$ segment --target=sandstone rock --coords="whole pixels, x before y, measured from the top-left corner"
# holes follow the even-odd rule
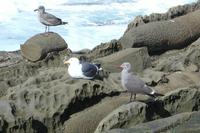
[[[190,86],[192,87],[185,88],[181,88],[173,91],[166,94],[158,100],[152,102],[148,102],[142,106],[138,106],[143,108],[140,108],[134,107],[134,109],[131,109],[131,105],[132,104],[127,104],[125,109],[124,106],[122,106],[112,112],[108,115],[101,121],[96,129],[96,133],[100,133],[113,128],[129,128],[134,126],[140,122],[141,123],[147,121],[151,121],[159,118],[163,118],[180,113],[186,112],[190,112],[199,110],[200,106],[200,101],[199,103],[200,97],[199,98],[200,92],[200,86]],[[129,110],[130,108],[132,113],[128,113],[127,109]],[[133,102],[133,103],[137,105],[138,104]],[[139,115],[140,117],[137,116]]]
[[[126,105],[123,105],[116,110],[114,111],[110,114],[104,119],[100,122],[96,130],[95,129],[95,133],[99,133],[103,131],[105,131],[109,129],[125,126],[127,126],[128,122],[129,121],[130,121],[135,124],[140,123],[145,121],[145,117],[144,117],[146,113],[146,104],[138,102],[133,102]],[[133,118],[135,119],[130,119]]]
[[[96,103],[101,99],[106,96],[113,95],[121,91],[121,87],[114,88],[111,86],[118,86],[110,82],[112,79],[108,78],[108,79],[89,81],[91,80],[72,79],[67,75],[67,71],[65,67],[60,67],[59,69],[56,67],[52,67],[52,68],[37,70],[37,73],[30,77],[26,80],[21,83],[7,89],[7,93],[0,99],[5,99],[8,103],[9,107],[15,112],[13,113],[4,113],[4,121],[7,122],[7,126],[3,129],[7,131],[13,130],[13,132],[37,132],[40,130],[44,130],[50,132],[63,132],[63,128],[62,124],[68,119],[69,119],[70,115]],[[22,128],[24,124],[30,124],[30,127],[26,128]],[[34,122],[36,127],[40,127],[42,129],[35,129],[33,124]],[[12,118],[11,122],[6,118]],[[19,128],[14,128],[17,126]],[[12,106],[10,105],[12,102]]]
[[[0,68],[5,67],[11,66],[15,65],[21,61],[22,61],[22,58],[20,54],[20,51],[16,51],[10,52],[0,51]]]
[[[197,10],[200,9],[200,5],[199,0],[198,2],[190,4],[182,5],[181,7],[181,5],[174,7],[170,8],[166,13],[153,13],[148,16],[147,15],[143,16],[139,16],[135,17],[135,18],[132,22],[128,24],[128,28],[126,29],[125,33],[129,31],[131,29],[139,26],[145,24],[152,22],[167,20],[169,20],[180,16],[185,15],[189,13]]]
[[[180,131],[183,132],[200,131],[198,128],[200,120],[199,119],[200,112],[196,112],[192,113],[186,112],[188,113],[181,113],[167,118],[156,120],[150,122],[139,124],[130,128],[126,129],[115,129],[108,131],[104,132],[107,133],[142,133],[146,132],[150,133],[154,133],[174,132],[178,132],[180,133]]]
[[[117,66],[121,65],[124,62],[130,62],[132,65],[132,71],[135,72],[140,72],[144,70],[145,68],[149,67],[151,63],[150,60],[148,53],[146,48],[132,48],[128,49],[122,50],[111,55],[97,59],[96,61],[101,63],[104,69],[110,72],[114,72],[118,71],[119,73],[119,70],[117,70]]]
[[[52,52],[56,52],[61,51],[67,48],[67,45],[65,41],[61,36],[56,33],[52,33],[46,33],[38,34],[32,37],[25,42],[25,44],[21,45],[21,50],[22,56],[23,56],[27,59],[34,62],[45,58],[46,57],[48,53]]]
[[[107,43],[103,43],[100,45],[99,45],[91,50],[92,51],[88,52],[88,56],[87,54],[88,57],[93,59],[96,58],[103,57],[114,53],[120,51],[122,47],[121,46],[121,45],[118,40],[111,40],[111,41]]]
[[[186,48],[181,50],[177,50],[169,51],[161,55],[158,59],[154,60],[155,61],[151,64],[154,64],[154,70],[159,71],[169,72],[184,71],[195,72],[199,71],[200,65],[200,57],[199,59],[200,53],[200,47],[199,49],[200,42],[200,38]]]
[[[138,28],[133,28],[131,29],[127,32],[120,38],[120,42],[123,48],[140,47],[144,47],[144,46],[148,47],[148,50],[150,54],[159,54],[165,51],[172,49],[178,49],[186,47],[188,45],[197,39],[200,35],[200,15],[200,11],[196,11],[183,16],[179,17],[169,21],[165,21],[149,23],[141,26],[136,27]]]

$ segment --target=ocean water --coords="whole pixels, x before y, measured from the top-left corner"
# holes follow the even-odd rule
[[[45,6],[47,12],[51,13],[65,21],[66,21],[70,24],[66,25],[58,26],[54,27],[50,27],[50,31],[56,32],[62,36],[68,44],[68,47],[74,51],[80,50],[86,48],[91,49],[103,42],[107,42],[113,39],[117,39],[121,37],[126,29],[129,22],[133,20],[135,16],[140,15],[148,15],[152,13],[161,13],[166,12],[169,8],[173,6],[182,5],[187,3],[196,2],[197,0],[155,0],[1,0],[0,17],[0,51],[12,51],[20,49],[20,44],[22,44],[28,39],[36,34],[44,32],[45,28],[38,20],[37,13],[32,10],[36,9],[39,5]]]

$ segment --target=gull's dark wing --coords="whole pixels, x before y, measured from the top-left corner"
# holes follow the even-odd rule
[[[84,76],[89,77],[94,77],[96,74],[98,70],[96,66],[93,64],[87,63],[89,62],[86,62],[82,63],[82,71]]]

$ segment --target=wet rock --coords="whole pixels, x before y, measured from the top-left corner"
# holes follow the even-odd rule
[[[129,62],[133,65],[132,70],[132,71],[136,72],[140,72],[151,65],[151,62],[146,48],[130,48],[128,49],[122,50],[111,55],[97,59],[96,61],[101,63],[104,69],[110,72],[114,72],[118,71],[119,72],[121,70],[117,69],[117,66],[121,65],[124,62]]]
[[[178,49],[183,48],[187,46],[199,38],[200,34],[200,22],[199,24],[200,20],[199,21],[200,15],[200,11],[196,11],[191,13],[174,19],[169,21],[163,21],[150,23],[134,28],[131,29],[127,32],[120,38],[120,42],[123,48],[140,47],[144,47],[144,46],[148,47],[148,50],[150,54],[159,54],[171,49]]]
[[[65,41],[61,36],[56,33],[50,32],[52,33],[44,33],[38,34],[34,36],[27,40],[24,44],[19,47],[21,47],[21,51],[22,55],[23,56],[27,59],[34,62],[40,60],[44,59],[47,55],[48,53],[53,52],[58,52],[63,50],[67,48],[67,45]]]

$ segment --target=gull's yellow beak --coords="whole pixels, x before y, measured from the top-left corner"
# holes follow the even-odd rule
[[[70,64],[69,61],[63,61],[64,64]]]

